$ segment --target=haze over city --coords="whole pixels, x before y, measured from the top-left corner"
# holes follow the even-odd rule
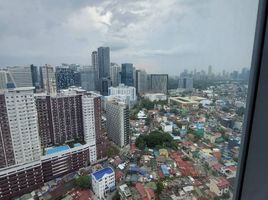
[[[53,65],[59,65],[63,63],[75,63],[83,65],[91,64],[90,53],[99,46],[109,46],[111,50],[111,62],[123,63],[131,61],[136,67],[145,69],[149,72],[175,74],[181,72],[186,68],[190,70],[197,69],[207,70],[208,65],[212,65],[215,72],[225,70],[241,69],[250,66],[255,27],[257,7],[257,1],[245,0],[234,0],[227,3],[223,0],[217,1],[207,0],[203,1],[183,0],[177,0],[145,1],[129,1],[119,0],[113,1],[109,0],[105,1],[82,1],[12,1],[2,0],[0,7],[0,45],[0,67],[29,64],[42,65],[46,63]]]

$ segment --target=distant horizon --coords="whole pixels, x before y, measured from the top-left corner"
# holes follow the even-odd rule
[[[158,72],[155,71],[151,72],[143,68],[140,68],[134,65],[136,64],[132,63],[136,70],[144,70],[149,74],[168,74],[170,78],[171,77],[174,77],[178,76],[186,70],[190,73],[194,72],[194,70],[196,70],[196,72],[200,72],[204,71],[207,75],[208,71],[208,66],[207,69],[195,69],[188,70],[187,68],[183,68],[176,74],[174,74],[174,71],[172,74],[168,73]],[[75,63],[70,63],[62,62],[62,63],[55,65],[49,64],[51,63],[40,64],[40,65],[33,63],[21,65],[14,65],[4,66],[0,66],[0,70],[3,69],[10,67],[23,67],[33,65],[39,67],[45,66],[46,64],[51,66],[54,68],[58,67],[62,67],[62,64],[70,65],[74,64],[79,66],[80,67],[93,66],[90,64],[91,65],[86,65]],[[235,71],[241,72],[244,69],[250,70],[250,67],[243,67],[245,68],[238,69],[234,68],[231,70],[225,70],[225,72],[227,73],[231,73]],[[215,72],[212,65],[212,74],[216,75],[221,74],[224,70],[218,71]],[[120,67],[123,63],[119,63],[111,62],[109,63],[114,63],[119,65]],[[123,62],[125,63],[127,62]],[[129,61],[128,63],[130,63]]]
[[[102,0],[56,1],[36,1],[32,0],[26,1],[15,0],[1,2],[0,11],[1,15],[0,22],[1,27],[0,32],[0,66],[6,66],[23,65],[30,62],[39,65],[43,63],[49,63],[54,66],[62,63],[62,61],[69,63],[78,63],[88,66],[91,62],[91,52],[96,50],[100,46],[109,46],[111,50],[111,60],[116,63],[131,62],[138,68],[144,69],[150,73],[164,73],[173,74],[175,69],[179,73],[185,69],[192,70],[197,69],[206,71],[209,65],[213,66],[213,71],[217,73],[223,70],[229,71],[235,68],[240,69],[251,66],[251,61],[256,23],[258,1],[248,0],[237,0],[229,1],[221,0],[215,1],[207,0],[203,1],[183,0],[160,0],[156,3],[150,0],[127,1],[123,0]]]

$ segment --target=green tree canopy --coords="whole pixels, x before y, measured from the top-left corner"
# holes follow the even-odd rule
[[[91,183],[91,181],[89,176],[85,175],[86,176],[80,176],[80,177],[76,179],[76,185],[81,188],[85,189],[90,187]]]

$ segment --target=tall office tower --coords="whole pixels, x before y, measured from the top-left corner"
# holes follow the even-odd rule
[[[81,79],[81,87],[85,90],[89,91],[93,91],[96,90],[96,70],[92,67],[87,66],[89,67],[84,67],[81,71],[80,69]]]
[[[179,77],[178,84],[178,88],[182,88],[188,90],[192,90],[193,88],[193,78],[187,77],[181,77],[180,79]]]
[[[44,147],[56,145],[63,144],[68,141],[75,141],[73,140],[83,141],[83,131],[82,108],[82,103],[81,96],[73,93],[68,93],[68,91],[65,91],[57,95],[48,95],[40,94],[36,95],[36,104],[38,116],[38,120],[41,143]]]
[[[0,150],[0,168],[10,166],[16,164],[21,164],[41,159],[40,158],[41,152],[38,129],[37,114],[34,98],[33,91],[34,87],[23,87],[19,88],[15,88],[3,91],[0,95],[0,109],[1,113],[0,118]]]
[[[212,66],[210,64],[208,67],[208,77],[211,77],[212,75]]]
[[[48,94],[56,94],[57,90],[56,86],[56,82],[55,73],[53,67],[49,65],[45,65],[40,68],[41,86],[44,91]]]
[[[118,86],[121,81],[120,75],[121,69],[121,67],[115,63],[111,63],[110,71],[110,75],[112,83],[113,88],[114,87]]]
[[[110,48],[108,47],[99,47],[98,50],[97,54],[98,58],[98,62],[97,66],[98,64],[99,75],[99,79],[104,78],[106,78],[110,76]]]
[[[100,87],[99,74],[98,58],[98,54],[97,51],[93,51],[91,55],[91,63],[92,67],[95,72],[96,75],[95,80],[95,88],[96,90],[100,90]]]
[[[72,69],[64,67],[57,67],[56,70],[55,77],[56,75],[56,80],[57,90],[60,91],[60,90],[69,88],[71,86],[80,86],[77,80],[76,79],[75,75],[78,73]]]
[[[118,145],[118,146],[123,147],[128,144],[129,144],[129,133],[130,129],[129,128],[129,110],[128,106],[124,103],[118,102],[117,102],[113,100],[107,102],[106,106],[107,124],[107,128],[108,136],[112,141]]]
[[[123,84],[119,84],[119,86],[115,87],[109,87],[108,94],[109,96],[117,98],[122,100],[130,107],[132,107],[135,103],[137,99],[136,94],[136,89],[135,87],[127,86]]]
[[[137,94],[141,96],[141,95],[145,94],[148,89],[147,86],[147,74],[145,70],[136,70],[136,90]]]
[[[38,67],[32,64],[30,67],[31,68],[32,84],[35,88],[35,90],[38,89],[40,89],[40,83],[39,79],[40,80],[39,76]]]
[[[168,75],[166,74],[151,74],[151,92],[156,93],[162,93],[167,94],[168,92]]]
[[[30,66],[16,66],[14,67],[9,67],[7,68],[14,81],[15,85],[15,87],[32,87],[33,85],[32,79],[31,70]]]
[[[122,63],[121,74],[121,83],[122,83],[128,86],[134,86],[134,74],[133,70],[134,72],[133,64],[129,63],[124,63],[123,65]]]
[[[108,88],[111,87],[112,83],[111,79],[109,77],[107,78],[103,78],[99,81],[101,81],[100,84],[100,92],[103,96],[107,96],[108,94]]]

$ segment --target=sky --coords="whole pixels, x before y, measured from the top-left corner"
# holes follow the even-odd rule
[[[64,63],[76,63],[82,65],[91,65],[91,52],[95,50],[100,46],[109,46],[111,50],[111,62],[121,63],[132,62],[137,69],[144,69],[151,73],[167,73],[173,75],[185,70],[207,70],[210,64],[214,72],[219,72],[223,70],[229,71],[246,67],[250,67],[257,13],[257,1],[249,0],[102,0],[11,0],[0,0],[0,67],[32,64],[39,65],[50,64],[55,66]]]

